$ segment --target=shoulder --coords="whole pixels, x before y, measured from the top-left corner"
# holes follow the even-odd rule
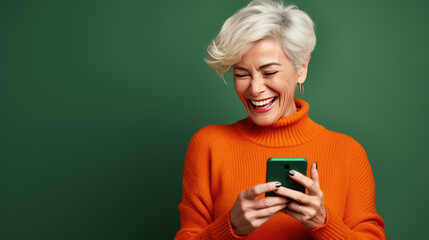
[[[195,132],[191,138],[188,145],[186,156],[187,162],[195,162],[195,164],[203,164],[207,162],[201,159],[209,159],[210,154],[214,151],[220,151],[225,148],[222,147],[229,144],[227,140],[234,131],[233,123],[230,125],[209,125],[202,128]]]
[[[233,125],[235,124],[230,124],[228,125],[208,125],[200,129],[195,133],[193,137],[196,136],[202,136],[200,137],[207,136],[214,136],[219,135],[226,134],[231,131],[232,128],[234,128]]]
[[[325,129],[322,135],[323,140],[321,140],[325,142],[325,152],[329,153],[329,158],[333,161],[339,166],[342,166],[344,169],[344,173],[349,175],[360,174],[359,171],[366,171],[371,169],[369,160],[366,152],[363,146],[354,138],[345,134]]]
[[[230,124],[226,125],[209,125],[204,127],[200,129],[192,135],[191,142],[197,142],[204,143],[202,142],[210,143],[222,141],[224,141],[235,133],[237,129],[236,124]]]
[[[366,154],[364,149],[362,145],[355,139],[352,137],[348,135],[330,130],[325,128],[323,134],[321,134],[323,139],[323,141],[325,141],[339,150],[343,150],[344,152],[356,154],[357,153]]]

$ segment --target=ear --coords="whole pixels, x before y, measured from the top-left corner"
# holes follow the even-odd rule
[[[308,58],[306,62],[307,63],[303,63],[301,69],[298,70],[298,75],[297,84],[303,84],[305,81],[307,76],[308,66],[311,56],[312,55],[308,55]]]

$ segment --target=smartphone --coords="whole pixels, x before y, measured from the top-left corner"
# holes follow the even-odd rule
[[[267,162],[267,169],[266,182],[278,181],[282,183],[282,186],[299,191],[305,193],[305,187],[304,187],[295,181],[290,178],[288,173],[291,170],[297,171],[306,176],[307,166],[307,160],[304,158],[270,158]],[[273,192],[268,192],[265,196],[278,196]]]

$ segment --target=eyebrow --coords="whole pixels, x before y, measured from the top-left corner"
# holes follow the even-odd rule
[[[270,62],[272,63],[268,63],[258,67],[258,70],[261,70],[262,69],[273,65],[277,65],[281,66],[282,65],[276,62]],[[249,70],[243,67],[239,66],[236,66],[233,68],[242,70],[246,71],[250,71]]]

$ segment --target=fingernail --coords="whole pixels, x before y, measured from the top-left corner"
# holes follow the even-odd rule
[[[289,175],[294,176],[295,174],[296,173],[292,170],[290,170],[289,173]]]
[[[275,185],[276,188],[278,188],[282,185],[281,182],[277,182]]]
[[[316,164],[316,170],[318,168],[317,163],[316,161],[315,166]]]

